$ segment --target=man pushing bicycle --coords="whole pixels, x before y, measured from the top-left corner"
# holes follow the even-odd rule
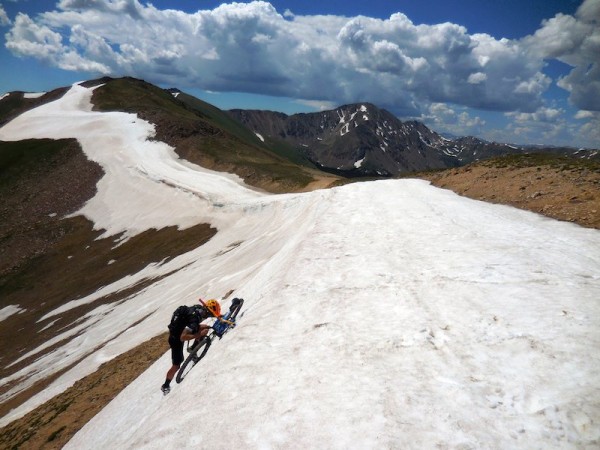
[[[221,318],[221,310],[219,302],[215,299],[211,299],[205,302],[200,299],[201,304],[190,306],[179,306],[173,313],[170,324],[168,326],[170,332],[168,340],[171,349],[172,367],[167,371],[165,383],[161,386],[161,390],[165,395],[170,392],[170,384],[184,359],[184,342],[196,339],[195,345],[201,339],[207,335],[212,326],[200,323],[210,317]]]

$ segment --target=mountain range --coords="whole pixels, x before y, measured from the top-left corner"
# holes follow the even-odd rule
[[[369,103],[343,105],[334,110],[315,113],[287,115],[278,112],[233,109],[229,112],[234,118],[247,126],[263,139],[289,143],[300,153],[322,170],[345,176],[393,176],[414,172],[462,166],[477,161],[510,154],[521,154],[531,152],[549,152],[583,158],[600,158],[599,151],[569,148],[543,147],[534,148],[485,141],[472,136],[447,139],[418,121],[402,121],[389,112]]]
[[[391,179],[351,184],[347,177],[389,177],[398,152],[407,171],[449,165],[452,169],[428,174],[443,188],[456,179],[474,199],[503,202],[500,185],[510,179],[510,195],[521,209],[525,200],[539,202],[537,212],[553,217],[552,191],[562,191],[564,206],[583,208],[589,225],[597,226],[598,166],[589,161],[553,157],[550,163],[509,146],[518,156],[507,170],[506,158],[455,168],[481,152],[473,138],[444,139],[418,122],[402,122],[366,102],[323,113],[289,116],[266,112],[254,124],[175,89],[166,90],[134,78],[104,78],[41,94],[13,93],[0,98],[0,427],[0,448],[61,446],[112,397],[103,395],[127,371],[132,384],[72,442],[72,448],[275,447],[315,445],[330,447],[410,447],[419,436],[430,436],[419,446],[474,447],[489,441],[491,447],[594,445],[593,422],[597,412],[592,381],[599,358],[590,357],[588,342],[597,342],[598,232],[501,205],[472,201],[418,179]],[[175,307],[197,301],[198,296],[219,298],[225,308],[235,295],[247,299],[239,326],[208,355],[189,383],[176,386],[166,399],[158,389],[171,362],[164,332]],[[338,160],[345,138],[352,139],[363,151]],[[333,144],[320,155],[318,144],[328,139]],[[376,415],[366,417],[361,407],[368,403]]]
[[[289,115],[275,111],[234,109],[223,111],[176,88],[164,90],[144,81],[131,78],[114,79],[106,77],[84,83],[85,87],[104,83],[103,103],[98,107],[107,110],[137,111],[141,117],[153,122],[157,129],[157,139],[175,145],[180,155],[223,169],[237,165],[241,176],[252,184],[271,189],[277,182],[254,164],[249,168],[247,164],[250,160],[276,160],[279,173],[274,177],[282,184],[286,184],[283,180],[291,175],[289,163],[301,167],[294,176],[311,177],[310,168],[344,177],[388,177],[423,171],[463,166],[473,162],[504,155],[545,152],[575,157],[600,160],[599,150],[546,146],[524,146],[486,141],[472,136],[452,138],[445,137],[418,121],[402,121],[388,111],[370,103],[360,103],[341,106],[333,110]],[[51,101],[65,92],[66,88],[59,88],[43,95],[32,95],[21,92],[6,93],[0,100],[0,125],[29,108]],[[239,157],[245,161],[245,169],[231,160]],[[172,98],[167,100],[165,94],[170,93]]]

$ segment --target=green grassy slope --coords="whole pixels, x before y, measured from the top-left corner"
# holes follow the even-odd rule
[[[163,141],[174,147],[181,157],[208,168],[235,173],[244,179],[248,184],[273,192],[284,192],[300,190],[304,188],[322,173],[318,171],[302,165],[300,160],[293,160],[294,152],[282,147],[279,151],[262,143],[255,134],[217,108],[186,94],[179,94],[177,98],[167,91],[140,80],[128,78],[106,80],[105,84],[95,90],[92,101],[96,110],[107,111],[117,110],[136,113],[142,118],[154,124],[156,131],[156,139]]]

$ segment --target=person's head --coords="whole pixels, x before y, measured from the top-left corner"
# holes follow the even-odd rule
[[[221,315],[221,310],[220,305],[218,301],[214,299],[211,299],[206,301],[205,306],[214,317],[220,317]]]

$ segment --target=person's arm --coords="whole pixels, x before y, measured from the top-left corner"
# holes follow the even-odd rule
[[[194,333],[192,329],[188,327],[184,328],[184,329],[180,337],[181,341],[186,341],[199,338],[207,334],[208,330],[210,330],[211,326],[203,324],[198,324],[198,331]]]

